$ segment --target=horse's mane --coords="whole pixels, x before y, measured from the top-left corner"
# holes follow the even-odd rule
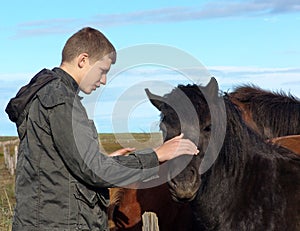
[[[233,95],[242,102],[248,102],[248,103],[253,101],[256,102],[260,102],[268,104],[269,103],[300,103],[300,100],[289,92],[290,93],[287,93],[281,90],[282,91],[271,91],[265,90],[253,84],[246,84],[236,87],[230,95]]]
[[[270,146],[266,147],[264,139],[258,135],[251,129],[246,124],[242,118],[240,109],[233,103],[231,101],[227,94],[223,94],[219,90],[218,94],[218,98],[224,101],[226,107],[222,109],[222,108],[217,105],[206,108],[209,110],[219,110],[214,114],[222,116],[221,114],[226,113],[227,120],[226,133],[223,150],[228,153],[225,149],[231,150],[230,152],[238,155],[241,149],[246,149],[254,146],[259,150],[265,149],[265,153],[270,153]],[[278,113],[281,113],[284,120],[289,119],[284,115],[288,114],[286,110],[293,111],[300,117],[300,103],[296,98],[289,94],[283,92],[277,93],[265,91],[257,87],[247,85],[236,89],[236,93],[251,105],[253,111],[257,110],[257,113],[264,113],[266,121],[260,120],[261,123],[267,123],[268,119],[271,121],[269,126],[274,126],[276,122],[274,120],[280,119]],[[199,103],[203,104],[206,99],[202,91],[206,89],[196,85],[178,85],[169,95],[179,90],[184,92],[195,106],[198,113],[199,111]],[[230,167],[235,162],[236,158],[243,158],[232,155],[233,156],[225,156],[220,158],[224,165]],[[218,121],[218,119],[210,118],[214,119],[214,123],[217,123],[216,129],[224,125],[222,121]],[[299,123],[299,119],[294,121],[295,123]],[[200,107],[205,107],[204,105],[200,105]],[[280,126],[278,129],[283,130]],[[223,109],[227,112],[222,112]],[[286,123],[290,121],[285,121]]]
[[[169,93],[163,96],[168,100],[179,102],[182,111],[185,106],[184,103],[180,103],[180,94],[176,94],[179,92],[183,92],[190,100],[194,106],[199,116],[204,117],[209,117],[215,125],[214,124],[215,129],[214,133],[216,137],[212,137],[212,139],[218,139],[218,136],[222,130],[222,126],[226,125],[223,120],[226,118],[228,122],[227,121],[226,131],[229,135],[225,137],[228,147],[224,146],[223,149],[229,148],[232,149],[237,148],[241,148],[244,144],[238,142],[246,143],[242,130],[245,129],[245,125],[241,118],[240,112],[238,108],[229,100],[226,94],[225,95],[218,92],[217,100],[212,103],[213,105],[208,106],[206,96],[210,97],[208,96],[211,94],[204,95],[205,87],[199,86],[195,84],[193,85],[187,84],[189,85],[179,85],[175,88]],[[235,160],[236,156],[233,154],[239,153],[241,150],[235,150],[231,156],[219,156],[219,160],[224,164],[229,168]],[[169,121],[174,121],[175,124],[177,121],[174,117],[174,113],[167,107],[161,115],[162,117],[166,113],[168,113]],[[225,108],[220,107],[218,104],[218,100],[224,100],[225,104]],[[215,110],[215,116],[220,118],[215,118],[211,117],[211,111],[209,110]]]
[[[126,188],[114,188],[110,190],[111,195],[110,196],[110,204],[117,205],[119,205],[121,201],[122,201],[125,194]]]
[[[221,116],[222,112],[227,117],[226,134],[224,144],[223,151],[227,153],[231,150],[231,153],[240,154],[242,149],[257,148],[257,150],[261,150],[266,149],[265,153],[270,153],[270,146],[266,147],[265,140],[248,127],[242,118],[240,108],[230,101],[231,94],[218,92],[218,99],[224,100],[226,112],[220,110],[222,108],[217,105],[207,107],[207,101],[202,91],[205,91],[205,87],[189,84],[187,85],[179,85],[170,92],[164,96],[168,100],[181,101],[178,92],[181,91],[189,98],[199,115],[204,111],[217,110],[215,114]],[[300,115],[300,103],[296,98],[289,94],[283,92],[277,93],[265,91],[252,85],[248,85],[237,88],[234,92],[234,96],[237,97],[244,102],[247,102],[251,108],[253,115],[257,115],[256,119],[263,127],[265,123],[271,127],[278,125],[275,129],[279,131],[290,132],[290,130],[300,129],[299,126],[296,128],[289,128],[292,123],[299,125]],[[221,157],[220,159],[226,166],[230,167],[236,158],[241,158],[241,156],[237,157],[233,155],[231,156]],[[225,125],[221,122],[214,118],[211,118],[216,125],[216,129]],[[169,113],[171,122],[173,119],[174,113]],[[287,118],[288,113],[295,117]],[[259,118],[264,116],[264,120]],[[218,131],[214,133],[218,134]]]
[[[300,134],[300,128],[299,124],[300,118],[300,100],[291,94],[281,91],[275,92],[264,90],[257,86],[248,84],[240,86],[234,89],[234,91],[228,94],[230,97],[234,98],[246,106],[247,110],[251,112],[253,120],[257,125],[258,129],[260,129],[261,134],[265,134],[266,138],[271,138],[281,136],[289,135]]]

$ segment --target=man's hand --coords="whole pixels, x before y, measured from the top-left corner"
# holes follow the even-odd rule
[[[111,156],[116,156],[129,154],[131,152],[135,151],[135,148],[131,148],[127,147],[127,148],[120,149],[108,155]]]
[[[196,155],[200,152],[199,151],[194,143],[188,139],[181,139],[183,138],[183,134],[179,134],[181,135],[177,136],[172,139],[167,141],[160,146],[154,149],[157,155],[160,162],[163,162],[174,158],[184,154],[192,155]]]

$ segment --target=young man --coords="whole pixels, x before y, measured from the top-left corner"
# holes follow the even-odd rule
[[[82,29],[70,37],[63,48],[61,66],[52,70],[43,69],[25,86],[20,89],[15,98],[11,99],[6,109],[11,120],[16,123],[20,140],[16,176],[16,204],[13,221],[13,230],[108,230],[106,210],[108,199],[108,188],[117,185],[127,185],[137,181],[143,181],[149,179],[157,174],[159,163],[183,154],[197,154],[198,150],[192,142],[179,136],[154,149],[148,149],[133,153],[126,156],[122,155],[133,150],[127,148],[118,151],[111,156],[104,155],[99,152],[98,134],[93,122],[88,117],[78,95],[79,89],[88,95],[101,85],[106,83],[106,76],[111,66],[116,60],[116,52],[114,47],[102,33],[92,28],[87,27]]]

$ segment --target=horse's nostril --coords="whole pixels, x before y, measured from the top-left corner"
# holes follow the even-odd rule
[[[195,180],[197,177],[197,172],[195,168],[191,168],[189,172],[189,173],[186,174],[186,175],[188,178],[190,182],[195,182]]]
[[[172,188],[176,189],[177,188],[177,184],[175,180],[173,179],[170,181]]]
[[[191,175],[194,176],[196,175],[196,172],[194,168],[192,168],[191,171]]]

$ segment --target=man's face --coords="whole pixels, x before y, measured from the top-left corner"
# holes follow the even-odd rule
[[[101,84],[104,85],[106,84],[106,76],[108,72],[110,69],[112,61],[108,56],[104,56],[101,60],[97,61],[93,64],[89,64],[89,67],[87,72],[81,81],[79,86],[81,90],[82,91],[87,94],[89,94],[93,91],[97,89]]]

